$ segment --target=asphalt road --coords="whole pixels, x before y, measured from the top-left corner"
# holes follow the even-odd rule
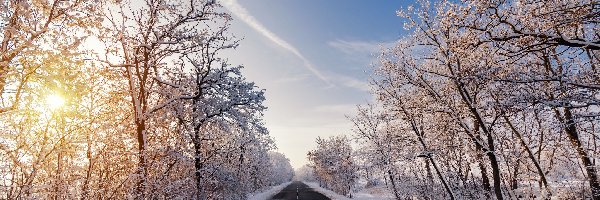
[[[277,194],[272,197],[272,200],[297,200],[295,199],[304,200],[329,200],[331,199],[317,192],[312,189],[307,185],[299,181],[295,181],[282,190],[281,192]]]

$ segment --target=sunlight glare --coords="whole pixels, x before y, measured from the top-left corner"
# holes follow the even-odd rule
[[[46,103],[49,109],[54,110],[64,105],[65,101],[61,96],[54,94],[52,94],[46,98]]]

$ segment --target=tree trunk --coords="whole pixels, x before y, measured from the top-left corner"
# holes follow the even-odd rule
[[[528,156],[535,166],[541,181],[545,188],[547,193],[551,194],[549,189],[548,186],[547,180],[543,171],[539,163],[534,154],[529,147],[525,142],[522,136],[522,135],[510,121],[508,117],[504,115],[503,117],[507,123],[512,132],[517,136],[521,145],[526,151],[528,155]]]
[[[88,135],[86,138],[87,144],[86,155],[87,160],[88,158],[88,166],[86,171],[86,175],[82,188],[82,192],[81,199],[89,199],[89,184],[91,177],[93,165],[92,155],[91,144],[91,140],[89,134]]]
[[[400,200],[401,198],[401,197],[397,190],[396,183],[395,183],[393,175],[391,169],[387,169],[389,170],[387,171],[390,181],[390,182],[392,185],[393,191],[396,198],[396,199]]]
[[[430,163],[429,159],[425,159],[425,162],[426,172],[429,184],[431,184],[432,187],[434,183],[433,176],[431,170]]]
[[[450,199],[453,200],[455,199],[454,195],[448,184],[447,184],[445,180],[440,172],[439,168],[438,167],[431,156],[430,155],[429,159],[431,162],[436,172],[444,187],[450,196]]]
[[[499,200],[503,199],[501,187],[501,179],[500,170],[497,158],[495,152],[495,147],[494,142],[491,131],[487,128],[482,118],[474,104],[475,100],[472,95],[471,96],[463,83],[458,81],[454,81],[456,85],[458,91],[463,101],[466,105],[473,116],[477,125],[478,123],[478,129],[473,129],[476,130],[481,129],[486,136],[487,142],[487,152],[483,152],[488,156],[492,170],[494,189],[495,196]]]
[[[482,176],[482,185],[484,189],[485,190],[489,192],[491,191],[491,187],[488,176],[487,170],[485,166],[482,162],[483,158],[479,153],[477,157],[478,161],[478,163]]]
[[[411,125],[411,128],[416,136],[426,154],[428,155],[426,155],[429,160],[433,165],[436,172],[446,191],[452,200],[454,199],[454,195],[452,190],[451,190],[436,164],[431,155],[428,148],[423,139],[424,135],[423,128],[418,126],[417,122],[414,117],[411,113],[409,113],[407,109],[404,107],[404,103],[399,98],[400,106],[400,107],[402,111],[406,116],[409,120]],[[427,164],[428,175],[431,176],[430,173],[429,167]]]
[[[141,177],[137,184],[136,188],[137,192],[138,198],[145,199],[146,186],[147,182],[146,180],[148,172],[147,168],[146,149],[145,150],[146,142],[146,136],[145,120],[141,119],[136,119],[136,123],[137,127],[136,132],[137,135],[139,160],[138,166],[139,174]]]
[[[200,139],[198,134],[195,134],[194,141],[194,149],[195,153],[194,160],[195,173],[194,171],[196,182],[196,195],[197,199],[205,199],[205,198],[202,185],[202,179],[203,179],[201,171],[202,167],[201,153],[201,148]]]
[[[516,163],[514,167],[513,175],[510,181],[511,189],[514,190],[518,189],[518,180],[519,170],[520,162],[520,158],[517,158]]]
[[[445,179],[442,175],[437,165],[429,152],[425,152],[427,153],[427,159],[431,162],[438,177],[442,183],[451,200],[454,200],[455,198],[453,192],[447,183]],[[422,137],[423,134],[421,133],[418,137],[418,139],[420,142],[425,151],[428,151],[428,149]],[[427,164],[428,176],[432,176],[431,175],[428,163]],[[413,126],[413,130],[417,132],[417,134],[419,134],[418,129],[416,129],[416,126]]]
[[[488,175],[487,170],[483,162],[483,158],[482,154],[478,153],[483,151],[481,147],[479,145],[475,145],[476,153],[476,160],[477,158],[479,168],[481,172],[482,178],[482,185],[484,189],[488,192],[491,192],[491,184],[490,184]],[[479,124],[475,122],[474,125],[474,134],[476,138],[476,139],[481,140],[481,138],[479,132]]]
[[[495,195],[498,200],[502,200],[503,199],[501,187],[501,179],[500,170],[497,158],[495,153],[493,139],[491,133],[488,132],[486,135],[487,135],[488,145],[488,150],[486,153],[490,161],[490,166],[491,164],[493,178],[494,190]]]
[[[587,153],[584,149],[579,137],[575,122],[572,116],[570,108],[564,108],[564,118],[560,117],[560,114],[556,108],[555,112],[560,121],[565,125],[564,129],[571,143],[576,150],[579,157],[585,168],[587,174],[590,187],[592,192],[592,196],[594,200],[600,200],[600,184],[598,181],[598,176],[595,167]]]
[[[194,149],[194,165],[195,171],[194,171],[196,183],[196,199],[207,199],[206,195],[204,192],[202,184],[203,183],[203,179],[201,171],[203,167],[202,158],[202,139],[200,129],[203,121],[193,117],[193,122],[199,123],[194,125],[193,129],[194,133],[192,140],[193,145]],[[193,99],[192,106],[193,113],[198,112],[198,107],[200,95],[198,97]],[[201,90],[199,87],[198,89],[200,92]]]

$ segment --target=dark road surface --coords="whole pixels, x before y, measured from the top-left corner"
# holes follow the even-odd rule
[[[329,200],[331,199],[317,192],[312,189],[307,185],[299,181],[294,181],[296,182],[293,182],[285,188],[279,193],[272,197],[273,200],[277,200],[281,199],[288,200],[294,200],[298,199],[303,200]]]

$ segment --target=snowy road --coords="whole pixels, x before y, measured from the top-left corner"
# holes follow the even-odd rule
[[[289,200],[297,200],[295,199],[304,200],[329,200],[331,199],[317,192],[312,189],[307,185],[299,181],[295,181],[282,190],[271,199],[276,200],[280,199]]]

